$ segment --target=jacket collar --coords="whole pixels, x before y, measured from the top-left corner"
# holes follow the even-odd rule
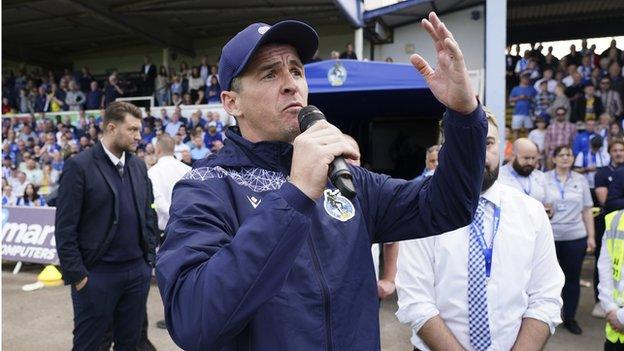
[[[268,170],[289,174],[292,157],[292,145],[288,143],[271,141],[265,141],[253,143],[243,137],[230,129],[226,130],[226,139],[224,142],[224,147],[213,157],[208,157],[205,162],[200,162],[194,168],[206,166],[245,167],[259,167]]]

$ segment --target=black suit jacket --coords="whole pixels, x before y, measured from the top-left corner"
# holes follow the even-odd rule
[[[147,74],[145,74],[145,65],[141,65],[141,71],[140,73],[145,76],[144,80],[149,84],[147,85],[154,86],[155,84],[155,80],[157,76],[157,70],[155,65],[151,64]]]
[[[572,109],[570,122],[585,121],[586,109],[586,105],[587,101],[584,94],[575,101]],[[594,104],[593,108],[597,120],[604,111],[603,105],[600,97],[594,96]]]
[[[66,284],[76,283],[86,276],[90,267],[99,260],[108,249],[117,229],[119,210],[118,195],[113,180],[104,167],[111,167],[111,161],[99,142],[94,147],[66,160],[61,176],[56,205],[55,237],[58,255]],[[147,174],[145,163],[135,156],[126,153],[126,163],[134,194],[135,205],[138,213],[141,232],[141,243],[145,258],[150,264],[154,265],[156,239],[156,215],[152,207],[153,199],[152,186]]]

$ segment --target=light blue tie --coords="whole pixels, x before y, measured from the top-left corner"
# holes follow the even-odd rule
[[[489,202],[485,198],[480,198],[478,206],[473,222],[470,228],[469,253],[468,264],[468,294],[469,316],[469,326],[470,342],[474,349],[478,351],[483,351],[488,349],[491,345],[491,338],[490,334],[487,301],[485,260],[478,236],[483,236],[484,230],[484,211]]]

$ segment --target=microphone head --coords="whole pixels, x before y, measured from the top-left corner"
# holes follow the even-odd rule
[[[317,121],[327,119],[324,115],[315,105],[309,105],[304,107],[299,111],[298,118],[301,132],[305,131]]]

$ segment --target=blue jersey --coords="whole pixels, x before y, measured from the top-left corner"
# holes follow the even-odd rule
[[[537,93],[533,86],[528,86],[524,87],[522,86],[517,86],[512,89],[509,98],[516,97],[523,95],[527,98],[518,100],[515,103],[513,114],[516,115],[523,115],[527,116],[531,115],[532,105],[534,98]]]

